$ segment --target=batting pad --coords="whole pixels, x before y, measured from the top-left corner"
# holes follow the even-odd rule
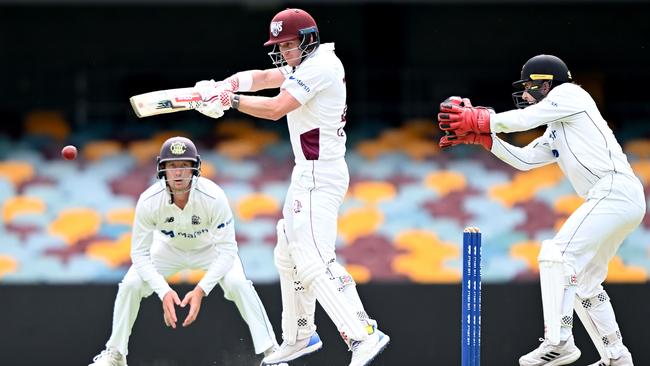
[[[320,258],[314,258],[310,257],[308,252],[301,247],[299,243],[290,243],[291,255],[297,267],[298,273],[298,277],[307,288],[315,293],[316,298],[343,336],[355,340],[363,340],[368,336],[368,332],[358,317],[354,310],[349,304],[345,296],[331,280],[326,272],[326,267]]]

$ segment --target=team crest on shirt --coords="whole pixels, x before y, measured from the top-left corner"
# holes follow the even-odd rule
[[[192,225],[199,225],[201,221],[200,217],[196,215],[194,215],[191,217],[191,221]]]
[[[293,205],[293,209],[294,213],[298,213],[301,212],[302,208],[302,205],[300,201],[299,200],[295,200]]]
[[[283,21],[274,21],[276,22],[271,22],[270,29],[271,32],[274,37],[278,37],[278,36],[283,29]]]
[[[186,147],[185,143],[181,142],[182,141],[178,141],[173,143],[170,145],[170,150],[172,154],[176,155],[180,155],[184,154],[187,148]]]

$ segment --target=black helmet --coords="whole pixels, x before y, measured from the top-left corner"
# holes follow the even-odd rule
[[[571,74],[565,63],[558,57],[551,55],[542,54],[533,57],[524,64],[521,73],[521,79],[513,83],[513,86],[519,89],[524,89],[524,83],[530,82],[534,85],[527,90],[520,90],[512,94],[515,105],[519,108],[524,108],[529,105],[522,97],[524,91],[530,94],[538,102],[544,98],[545,96],[540,89],[544,82],[548,82],[551,89],[566,82],[572,82]]]
[[[165,174],[164,163],[170,161],[191,161],[193,164],[192,168],[193,170],[193,175],[198,176],[200,175],[201,160],[196,147],[190,139],[184,137],[176,136],[166,140],[161,147],[160,154],[157,158],[157,175],[159,179],[164,178]]]

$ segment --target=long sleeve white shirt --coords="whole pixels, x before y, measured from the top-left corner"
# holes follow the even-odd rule
[[[556,87],[541,101],[524,109],[518,109],[491,115],[490,125],[493,136],[492,153],[503,161],[520,170],[526,170],[556,162],[567,177],[575,190],[581,197],[585,197],[591,187],[603,177],[612,173],[619,173],[634,176],[632,169],[613,133],[599,112],[595,103],[589,94],[577,84],[566,83]],[[543,125],[547,126],[545,133],[524,148],[513,146],[498,138],[495,133],[523,131],[533,129]]]
[[[162,180],[149,187],[140,197],[136,205],[135,216],[132,232],[131,257],[135,269],[142,279],[149,284],[161,299],[171,288],[165,279],[155,268],[150,255],[150,250],[154,241],[159,241],[184,251],[190,251],[212,246],[216,247],[218,255],[198,284],[207,295],[232,266],[237,253],[233,217],[226,195],[218,185],[208,179],[200,177],[194,179],[187,204],[182,210],[171,201],[171,197]]]

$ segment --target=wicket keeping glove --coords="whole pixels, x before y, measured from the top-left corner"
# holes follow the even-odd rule
[[[453,135],[462,136],[472,132],[479,134],[490,134],[490,109],[486,107],[473,107],[468,98],[450,97],[441,103],[438,119],[440,129]]]
[[[445,148],[462,144],[479,144],[489,151],[491,151],[493,140],[491,134],[479,134],[471,132],[461,136],[455,135],[445,135],[440,139],[439,146],[444,149]]]

